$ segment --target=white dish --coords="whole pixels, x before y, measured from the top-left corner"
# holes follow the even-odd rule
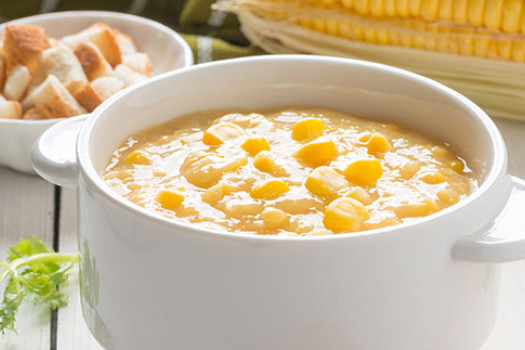
[[[179,68],[193,65],[193,58],[191,50],[184,40],[173,30],[157,22],[137,16],[113,12],[87,11],[76,11],[72,12],[62,12],[39,15],[24,18],[5,23],[0,26],[0,37],[6,26],[16,24],[32,24],[45,28],[49,37],[60,38],[66,35],[76,33],[99,21],[105,22],[112,27],[117,28],[130,35],[135,41],[140,51],[148,53],[154,69],[154,74],[161,74]],[[33,120],[0,119],[0,164],[22,172],[34,174],[30,159],[31,148],[36,139],[48,128],[61,120],[59,119]]]
[[[34,166],[43,177],[60,185],[78,185],[81,262],[81,294],[85,320],[97,340],[107,348],[120,350],[173,348],[200,350],[319,350],[400,350],[478,350],[491,332],[496,315],[499,286],[499,262],[525,258],[525,227],[516,227],[513,217],[522,214],[522,208],[511,205],[525,195],[525,182],[510,177],[507,172],[507,153],[500,133],[487,115],[465,97],[436,82],[402,70],[366,62],[334,58],[290,55],[246,58],[196,66],[151,79],[109,99],[88,118],[64,121],[45,132],[33,150]],[[312,105],[333,108],[359,115],[391,120],[425,132],[450,143],[480,173],[481,187],[466,199],[442,211],[413,222],[375,230],[330,236],[304,237],[259,236],[205,231],[160,216],[119,197],[100,177],[112,153],[129,135],[145,128],[197,110],[234,107],[255,109],[282,105]]]

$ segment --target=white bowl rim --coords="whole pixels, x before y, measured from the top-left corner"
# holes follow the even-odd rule
[[[177,227],[182,228],[192,234],[212,235],[218,238],[241,240],[300,242],[336,239],[348,239],[386,234],[392,235],[406,230],[413,227],[422,226],[437,222],[452,213],[470,205],[485,193],[499,180],[507,174],[507,151],[504,141],[495,124],[483,110],[463,95],[448,87],[429,78],[395,67],[367,61],[326,56],[291,54],[284,55],[271,55],[244,57],[201,64],[184,68],[155,77],[139,83],[125,91],[118,92],[100,105],[87,120],[81,129],[77,141],[77,156],[80,172],[85,180],[97,189],[105,197],[125,209],[148,220],[171,227]],[[451,206],[437,212],[413,221],[370,230],[330,235],[306,235],[302,236],[284,235],[259,235],[250,233],[222,231],[198,228],[188,223],[180,222],[148,210],[124,198],[113,191],[97,172],[91,160],[89,149],[89,143],[95,123],[112,104],[123,98],[131,91],[141,89],[146,85],[152,84],[159,80],[182,74],[187,74],[194,70],[204,70],[210,68],[262,61],[309,61],[313,63],[323,63],[358,66],[382,70],[388,73],[412,79],[443,94],[468,108],[481,123],[488,135],[494,152],[494,160],[482,184],[466,198]]]
[[[176,31],[161,23],[147,18],[131,14],[109,11],[62,11],[58,12],[47,13],[29,16],[16,19],[0,24],[0,31],[3,31],[7,26],[11,25],[31,23],[36,19],[56,19],[76,17],[91,17],[94,21],[106,18],[122,18],[131,21],[139,22],[150,25],[163,32],[169,33],[176,42],[183,48],[185,60],[190,66],[193,65],[194,59],[191,49],[187,43]],[[21,125],[38,125],[42,126],[54,124],[67,118],[28,119],[14,119],[0,118],[0,126],[8,124],[12,125],[16,124]],[[74,117],[76,117],[91,113],[85,113]],[[165,74],[167,72],[159,74]]]

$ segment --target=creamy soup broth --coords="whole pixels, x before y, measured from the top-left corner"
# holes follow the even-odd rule
[[[300,235],[325,235],[368,230],[402,223],[429,215],[456,203],[470,194],[479,184],[464,159],[460,158],[448,145],[413,130],[389,123],[382,123],[323,108],[307,108],[293,107],[248,113],[236,111],[206,111],[179,118],[129,137],[113,154],[103,176],[108,185],[123,197],[153,212],[203,229],[256,234]]]

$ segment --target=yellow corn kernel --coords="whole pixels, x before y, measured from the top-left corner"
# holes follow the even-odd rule
[[[521,62],[525,62],[525,41],[521,41],[519,42],[515,42],[513,46],[512,53],[512,59],[515,61]],[[524,22],[525,25],[525,9],[523,12]]]
[[[445,189],[438,192],[437,195],[439,199],[444,205],[449,206],[458,202],[460,198],[460,194],[457,192],[451,189]]]
[[[169,210],[174,210],[181,205],[184,199],[184,196],[178,193],[168,190],[160,190],[156,198],[156,201],[160,204],[162,208]]]
[[[349,184],[344,177],[334,169],[327,166],[322,166],[313,170],[306,180],[304,184],[307,189],[314,194],[319,196],[328,197],[333,197],[337,196],[338,192],[343,189],[349,187]]]
[[[135,164],[146,165],[150,165],[152,162],[150,158],[142,151],[134,151],[127,156],[126,160],[130,163]]]
[[[486,6],[484,20],[484,25],[488,28],[495,29],[499,29],[501,24],[502,16],[502,12],[503,4],[504,0],[486,0]]]
[[[253,162],[254,167],[260,171],[270,174],[274,176],[287,176],[286,170],[276,163],[276,162],[270,155],[269,151],[262,151],[255,156]]]
[[[477,0],[473,1],[470,1],[468,5],[468,11],[467,9],[468,17],[468,22],[473,25],[477,26],[481,26],[483,24],[483,20],[485,8],[485,0]]]
[[[422,0],[410,0],[409,3],[409,10],[411,15],[414,16],[419,16],[421,9],[421,4]]]
[[[422,181],[428,184],[437,184],[445,182],[446,178],[441,172],[437,171],[433,171],[431,172],[427,172],[420,175],[419,178]]]
[[[243,135],[243,130],[237,125],[229,123],[221,123],[210,126],[204,133],[202,138],[202,142],[208,145],[219,145],[223,143],[228,140],[234,139],[238,137]]]
[[[323,130],[327,129],[326,125],[321,121],[317,119],[313,118],[304,118],[294,124],[292,131],[292,138],[297,141],[308,140],[314,139],[322,134]]]
[[[254,186],[250,193],[251,197],[257,199],[273,199],[279,197],[280,195],[289,191],[289,187],[287,183],[281,180],[269,180],[258,184]]]
[[[263,211],[264,207],[262,203],[245,201],[237,201],[232,203],[228,202],[223,210],[224,210],[224,213],[234,218],[235,219],[244,221],[247,216],[257,216]]]
[[[395,208],[394,209],[395,213],[399,218],[414,217],[420,217],[430,215],[440,209],[433,200],[428,199],[422,201],[418,203],[402,204]]]
[[[329,204],[325,211],[323,219],[323,223],[326,228],[334,232],[338,233],[346,231],[351,232],[357,231],[361,229],[364,221],[368,218],[368,211],[360,202],[352,198],[339,198]]]
[[[503,31],[511,33],[515,33],[519,32],[520,28],[520,18],[523,6],[523,0],[504,0],[503,8],[503,12],[502,27]]]
[[[202,194],[201,198],[203,202],[213,205],[223,199],[225,195],[232,193],[235,189],[235,187],[228,184],[223,183],[219,183],[211,187],[204,192]]]
[[[270,150],[270,146],[267,140],[263,137],[252,137],[254,138],[249,138],[240,146],[248,153],[253,156],[257,155],[260,152],[266,150]]]
[[[409,180],[420,170],[421,166],[418,162],[410,161],[401,166],[399,169],[399,173],[402,178],[406,180]]]
[[[184,160],[180,168],[180,173],[185,177],[187,181],[194,185],[205,188],[208,188],[218,183],[222,176],[227,173],[235,170],[247,164],[248,161],[246,156],[242,155],[231,156],[227,158],[218,154],[199,151],[189,154]]]
[[[356,186],[344,194],[344,197],[353,198],[357,200],[363,204],[364,205],[368,205],[372,203],[373,201],[372,197],[362,188]]]
[[[284,226],[289,222],[289,218],[287,214],[281,210],[276,208],[266,208],[261,214],[261,218],[265,224],[266,227],[270,229],[275,229],[280,228]]]
[[[383,0],[371,0],[370,3],[371,12],[372,16],[380,18],[384,16],[385,10]]]
[[[328,20],[326,26],[327,35],[328,34],[334,36],[339,36],[339,22],[335,20]]]
[[[458,160],[455,160],[450,163],[450,168],[459,173],[462,173],[464,169],[464,164],[462,161]]]
[[[467,0],[455,0],[453,14],[454,20],[460,23],[463,23],[467,21],[468,12],[468,5],[469,1]],[[476,1],[478,0],[474,0],[472,1]]]
[[[360,14],[365,15],[369,13],[369,0],[354,0],[355,5],[354,6],[355,11]]]
[[[455,0],[443,0],[440,2],[439,17],[440,19],[447,20],[452,20],[453,18],[453,5]]]
[[[354,0],[342,0],[342,1],[344,8],[348,9],[349,10],[353,9],[354,5]]]
[[[436,19],[438,17],[438,13],[440,2],[439,0],[426,0],[421,3],[422,9],[421,7],[421,12],[423,19],[430,20]]]
[[[396,3],[397,15],[401,17],[407,17],[410,15],[409,6],[409,0],[397,0]]]
[[[388,152],[391,148],[390,143],[384,135],[380,133],[371,133],[373,134],[366,135],[360,138],[360,141],[365,143],[367,147],[369,154],[378,156],[377,155]]]
[[[304,145],[296,152],[295,156],[305,162],[316,166],[326,164],[333,160],[337,158],[338,154],[337,148],[335,144],[332,140],[321,140],[311,142]]]
[[[380,162],[376,159],[364,159],[360,160],[357,160],[348,165],[348,166],[343,172],[344,175],[353,182],[358,183],[372,183],[377,181],[383,174],[383,170]]]

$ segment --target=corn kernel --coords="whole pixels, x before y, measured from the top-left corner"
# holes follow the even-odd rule
[[[289,187],[287,183],[283,181],[279,180],[269,180],[262,183],[258,184],[254,186],[250,193],[251,197],[258,199],[273,199],[278,197],[282,194],[289,191]]]
[[[253,156],[257,155],[260,152],[266,150],[266,151],[270,150],[270,146],[267,140],[263,137],[256,137],[252,138],[249,138],[240,146],[248,153]]]
[[[134,151],[127,156],[126,160],[130,163],[135,164],[146,165],[150,165],[152,162],[150,158],[142,151]]]
[[[323,130],[327,129],[326,125],[321,121],[317,119],[313,118],[304,118],[294,124],[292,131],[292,138],[297,141],[308,140],[314,139],[322,134]]]
[[[268,151],[262,151],[255,156],[253,163],[254,167],[260,171],[276,176],[283,176],[287,175],[286,171],[279,165],[276,162],[270,155]]]
[[[372,183],[377,181],[383,174],[383,170],[380,162],[376,159],[363,159],[361,160],[357,160],[351,163],[343,172],[346,177],[352,181],[356,183]]]
[[[194,185],[201,187],[208,188],[218,183],[222,176],[227,173],[235,170],[247,164],[248,161],[246,156],[241,155],[232,156],[227,158],[218,154],[198,151],[188,155],[184,160],[180,168],[181,174],[185,177],[187,181]]]
[[[373,134],[366,135],[360,138],[360,142],[365,142],[368,150],[368,153],[372,155],[377,155],[388,152],[391,148],[390,143],[384,135],[380,133],[371,133]]]
[[[308,143],[304,145],[296,152],[295,156],[305,162],[315,166],[323,165],[337,158],[338,154],[337,148],[335,144],[332,140],[322,140]]]
[[[326,228],[334,232],[338,233],[346,231],[353,232],[361,229],[364,221],[368,218],[368,211],[360,202],[352,198],[339,198],[329,204],[325,211],[323,219],[323,223]]]
[[[429,215],[438,210],[439,210],[435,202],[429,199],[427,199],[417,203],[402,204],[393,209],[399,218],[414,217],[420,217]]]
[[[202,137],[202,142],[208,145],[220,145],[226,141],[231,140],[243,135],[243,130],[237,125],[229,123],[221,123],[210,126],[204,133]]]
[[[281,228],[289,222],[289,218],[287,214],[281,210],[274,208],[266,208],[261,214],[261,218],[264,222],[266,227],[270,229],[274,229]]]
[[[213,205],[223,199],[225,195],[232,193],[235,189],[235,187],[228,184],[223,183],[219,183],[211,187],[204,192],[202,194],[201,198],[203,202]]]
[[[441,172],[437,171],[433,171],[431,172],[427,172],[420,175],[419,178],[422,181],[428,184],[436,184],[443,183],[446,179],[444,175]]]
[[[313,170],[306,180],[304,184],[307,189],[314,194],[319,196],[328,197],[333,197],[337,196],[338,192],[342,189],[349,187],[349,184],[344,177],[334,169],[327,166],[322,166]]]
[[[248,202],[240,201],[242,202],[228,203],[224,210],[226,214],[238,220],[244,220],[247,216],[251,216],[251,217],[259,215],[263,210],[264,208],[262,203],[252,202]]]
[[[411,161],[409,161],[401,166],[399,169],[400,176],[405,180],[409,180],[419,171],[421,167],[419,163]]]
[[[161,207],[168,210],[174,210],[181,205],[184,199],[184,196],[178,193],[168,190],[161,190],[158,194],[156,199],[158,203],[160,203]]]
[[[353,198],[365,205],[370,205],[373,201],[372,197],[362,188],[356,186],[344,194],[344,197]]]
[[[462,161],[458,160],[455,160],[450,163],[450,168],[459,173],[462,173],[464,169],[464,164]]]
[[[437,195],[440,201],[447,206],[449,206],[458,202],[460,198],[460,194],[454,190],[452,189],[445,189],[438,192]]]

